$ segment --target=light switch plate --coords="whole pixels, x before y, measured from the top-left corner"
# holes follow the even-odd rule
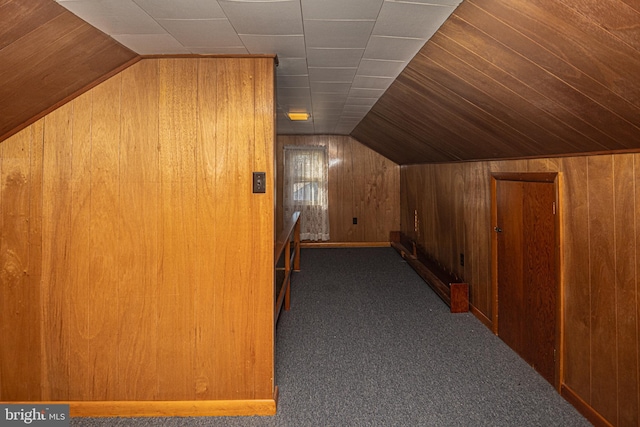
[[[264,172],[253,172],[253,193],[265,193],[266,191],[266,173]]]

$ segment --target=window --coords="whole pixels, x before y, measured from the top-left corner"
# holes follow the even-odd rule
[[[284,150],[284,215],[286,221],[296,210],[301,212],[301,240],[329,240],[328,202],[327,187],[328,167],[326,147],[286,146]]]

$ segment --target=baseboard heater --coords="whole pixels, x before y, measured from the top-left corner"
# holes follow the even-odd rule
[[[399,231],[392,231],[390,235],[391,246],[396,249],[405,260],[450,308],[451,313],[461,313],[469,311],[469,293],[468,284],[465,283],[456,276],[446,270],[414,241]]]

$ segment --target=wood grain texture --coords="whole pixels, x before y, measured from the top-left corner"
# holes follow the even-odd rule
[[[588,159],[589,188],[588,192],[589,202],[589,241],[590,255],[589,271],[590,275],[591,323],[591,406],[609,420],[615,421],[617,417],[617,407],[618,399],[616,381],[617,368],[616,343],[616,308],[615,243],[615,223],[611,217],[611,210],[615,205],[613,174],[613,156],[596,156]]]
[[[265,405],[251,401],[269,400],[274,407],[274,340],[273,302],[274,186],[258,196],[250,192],[251,172],[258,168],[274,178],[274,58],[222,58],[145,60],[104,82],[3,143],[0,158],[1,251],[4,307],[10,298],[33,296],[32,313],[20,308],[2,311],[3,328],[31,330],[35,334],[11,335],[13,356],[1,347],[2,400],[72,400],[78,402],[160,401],[203,402],[174,406],[191,414],[229,410],[229,415],[264,410]],[[28,375],[12,376],[7,373],[18,357]],[[252,221],[254,212],[262,212],[259,219]],[[238,227],[219,227],[236,222]],[[237,404],[223,403],[237,398]]]
[[[137,55],[62,7],[49,0],[9,0],[0,5],[0,28],[0,100],[0,140],[4,139],[34,121],[50,108],[57,105],[130,61],[137,59]]]
[[[563,256],[564,271],[565,315],[565,374],[564,381],[587,402],[590,403],[591,375],[591,365],[592,361],[590,353],[591,339],[591,324],[590,277],[588,267],[590,263],[589,248],[589,219],[588,212],[589,206],[587,157],[562,158],[562,168],[563,178],[560,191],[562,198],[562,234],[564,243]]]
[[[634,156],[621,156],[613,158],[614,184],[614,195],[615,265],[616,347],[617,392],[619,404],[616,425],[638,425],[639,421],[638,399],[634,397],[639,395],[638,384],[638,363],[637,354],[626,350],[632,348],[640,348],[638,339],[636,299],[637,291],[636,252],[635,235],[628,231],[634,229],[636,223],[635,214],[636,210],[635,195],[634,191],[629,191],[629,187],[635,187],[639,181],[635,178]]]
[[[401,230],[412,238],[416,236],[414,217],[417,208],[419,232],[423,239],[428,235],[433,241],[425,242],[425,247],[449,247],[453,244],[456,252],[465,253],[465,265],[459,269],[462,278],[469,284],[472,309],[485,319],[492,319],[491,304],[491,271],[490,174],[497,172],[557,172],[561,175],[559,193],[562,272],[563,338],[562,346],[563,368],[561,382],[608,422],[614,425],[636,425],[637,407],[640,398],[637,361],[639,356],[638,337],[640,309],[637,284],[638,252],[638,154],[617,154],[612,156],[593,156],[464,163],[460,164],[464,180],[462,202],[453,200],[441,190],[431,190],[442,181],[456,179],[450,165],[413,165],[401,167]],[[464,220],[463,239],[455,239],[456,232],[448,232],[449,222],[442,212],[457,212]],[[447,253],[443,251],[439,260],[448,270],[459,268],[451,264]],[[442,233],[427,231],[424,227],[446,230]],[[451,182],[442,188],[450,188]]]
[[[639,149],[640,111],[639,81],[640,71],[640,52],[638,40],[638,7],[634,1],[553,0],[517,1],[470,0],[460,4],[439,30],[423,47],[350,135],[399,164],[510,158]]]
[[[400,173],[397,165],[349,137],[343,136],[300,136],[280,135],[277,139],[277,165],[278,169],[276,186],[278,193],[277,200],[282,200],[283,147],[287,145],[305,145],[326,146],[329,154],[329,200],[330,242],[374,242],[389,241],[389,232],[400,227],[399,211]],[[277,229],[281,230],[283,221],[282,206],[278,204],[276,213]],[[358,218],[358,223],[353,225],[353,218]]]
[[[120,155],[119,159],[120,177],[120,229],[118,261],[119,268],[118,311],[120,320],[118,336],[119,347],[117,365],[118,379],[126,379],[117,390],[118,399],[134,399],[153,400],[159,395],[157,378],[158,361],[156,356],[159,338],[157,314],[159,297],[157,282],[159,265],[159,163],[158,146],[159,123],[158,62],[144,61],[122,72],[121,108],[120,113]]]
[[[39,385],[41,373],[39,363],[40,355],[39,290],[37,284],[33,279],[39,279],[38,274],[34,275],[30,268],[37,264],[38,251],[33,251],[35,260],[31,260],[31,249],[29,244],[31,238],[38,239],[38,235],[32,235],[31,213],[32,199],[39,200],[37,184],[31,175],[32,153],[41,148],[42,141],[36,141],[36,131],[31,130],[11,139],[11,143],[1,146],[0,155],[0,203],[2,216],[0,220],[2,233],[0,233],[0,281],[1,285],[0,304],[0,328],[4,351],[0,352],[0,398],[24,400],[38,399],[40,395]]]
[[[71,302],[67,296],[71,279],[71,268],[69,256],[71,233],[71,211],[72,131],[71,125],[73,109],[71,105],[66,105],[44,118],[44,132],[42,222],[42,283],[40,288],[41,296],[41,329],[42,373],[41,398],[47,400],[69,399],[72,393],[70,389],[70,354]]]

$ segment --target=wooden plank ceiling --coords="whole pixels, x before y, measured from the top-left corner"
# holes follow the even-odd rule
[[[640,149],[640,0],[465,0],[412,61],[351,134],[361,142],[399,164],[530,157],[632,150]],[[0,141],[87,88],[138,59],[137,55],[78,18],[51,0],[0,0]]]
[[[0,0],[0,142],[18,131],[88,87],[96,84],[123,67],[138,59],[137,55],[85,22],[51,0]]]
[[[548,156],[567,154],[621,151],[640,148],[640,0],[465,0],[413,60],[350,135],[399,164]]]

